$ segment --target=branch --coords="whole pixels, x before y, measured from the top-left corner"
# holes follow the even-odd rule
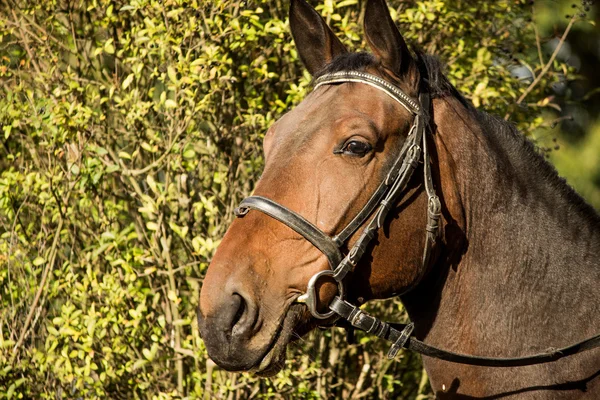
[[[175,136],[172,140],[169,146],[163,154],[156,160],[142,169],[123,169],[123,175],[134,176],[138,176],[143,174],[160,165],[163,161],[171,152],[174,146],[179,138],[183,132],[183,129],[177,132]]]
[[[27,53],[38,75],[40,75],[41,71],[39,66],[34,57],[29,45],[29,40],[28,42],[27,34],[23,32],[23,29],[19,20],[13,8],[12,13],[14,21],[18,28],[21,39]],[[43,83],[47,90],[48,88],[47,83]]]
[[[43,292],[48,275],[54,264],[56,257],[58,243],[63,224],[63,219],[60,218],[55,234],[53,243],[50,252],[50,260],[45,266],[38,289],[25,321],[24,325],[19,338],[13,349],[13,355],[12,353],[10,364],[13,364],[19,349],[25,339],[29,324],[30,324],[34,313],[42,293]]]
[[[539,83],[544,75],[548,72],[566,40],[567,37],[573,25],[577,21],[577,17],[575,14],[571,19],[553,53],[548,61],[545,65],[542,70],[539,74],[524,92],[519,98],[516,103],[517,105],[521,103]],[[504,120],[508,120],[510,113],[506,113]]]
[[[540,65],[544,65],[543,56],[541,47],[541,43],[539,33],[537,27],[534,22],[533,27],[535,33],[536,43],[536,45],[538,54]]]

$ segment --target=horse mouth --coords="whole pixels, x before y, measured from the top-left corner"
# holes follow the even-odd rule
[[[300,304],[293,304],[288,310],[274,335],[272,340],[265,353],[256,366],[249,371],[261,377],[269,377],[274,375],[280,371],[285,365],[287,343],[297,340],[301,337],[296,328],[304,323],[305,306]]]

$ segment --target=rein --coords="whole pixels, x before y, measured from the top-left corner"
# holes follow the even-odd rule
[[[402,347],[427,356],[458,363],[485,366],[510,367],[546,363],[600,346],[600,334],[564,348],[521,358],[495,358],[466,355],[446,351],[426,344],[411,335],[415,324],[405,325],[386,323],[366,313],[358,307],[345,300],[345,277],[354,269],[385,220],[392,207],[398,202],[422,156],[424,185],[428,197],[426,237],[422,260],[421,274],[413,286],[419,283],[429,264],[433,247],[439,237],[441,205],[433,184],[429,153],[427,149],[427,127],[430,99],[427,91],[421,92],[418,100],[412,98],[395,86],[375,75],[357,71],[342,71],[321,76],[315,82],[314,90],[321,86],[351,82],[366,84],[382,91],[396,101],[415,117],[406,140],[390,169],[372,196],[354,218],[336,235],[331,237],[297,213],[274,201],[261,196],[251,196],[243,200],[235,211],[236,217],[242,217],[252,210],[260,211],[286,225],[304,237],[327,257],[330,269],[318,272],[309,280],[306,293],[297,298],[297,302],[304,303],[315,318],[323,320],[335,316],[349,322],[352,327],[366,331],[392,343],[387,358],[394,358]],[[318,309],[317,281],[326,276],[333,278],[338,284],[338,293],[329,305],[329,312],[321,313]],[[341,249],[351,236],[366,223],[359,237],[348,253],[344,256]]]

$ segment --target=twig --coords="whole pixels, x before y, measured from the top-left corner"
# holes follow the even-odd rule
[[[421,374],[421,378],[419,383],[417,400],[421,400],[429,398],[428,397],[428,396],[425,392],[428,381],[429,381],[427,373],[425,369],[426,368],[423,368]]]
[[[145,167],[141,169],[123,169],[123,175],[136,176],[143,174],[160,165],[165,158],[170,154],[172,149],[180,136],[183,132],[183,129],[177,132],[175,136],[172,140],[168,148],[161,157],[160,157],[155,161]]]
[[[521,103],[526,97],[537,85],[541,80],[544,75],[548,72],[552,65],[556,57],[560,51],[573,25],[577,19],[575,14],[571,19],[553,53],[550,58],[536,78],[523,93],[516,102],[517,105]],[[503,119],[508,120],[510,113],[508,112]]]
[[[207,358],[206,363],[206,379],[204,389],[203,400],[207,400],[211,397],[212,390],[213,376],[212,378],[214,368],[216,364],[211,360],[212,359]]]
[[[60,218],[55,234],[53,244],[50,251],[50,260],[45,266],[38,289],[22,329],[21,334],[13,349],[13,352],[10,364],[13,364],[17,354],[17,351],[20,347],[25,339],[29,324],[30,324],[34,313],[42,293],[43,292],[48,275],[53,266],[55,261],[60,234],[63,224],[62,218]]]
[[[534,31],[536,40],[536,43],[538,54],[540,65],[544,65],[543,56],[541,46],[540,38],[538,30],[536,25],[534,22],[533,27]]]
[[[20,36],[23,42],[26,51],[38,75],[40,75],[41,71],[39,66],[34,57],[30,48],[28,39],[27,34],[23,32],[23,29],[19,20],[13,8],[12,13],[15,23],[18,27]],[[45,87],[48,88],[47,84],[44,84]]]
[[[173,350],[177,353],[190,357],[195,358],[197,357],[195,353],[192,351],[188,349],[178,347],[174,347]]]
[[[361,397],[361,391],[366,379],[366,378],[370,371],[371,367],[369,354],[366,352],[364,352],[364,363],[360,373],[359,377],[355,386],[354,392],[351,399],[357,399]]]
[[[162,224],[162,237],[159,239],[163,250],[162,255],[166,261],[167,268],[169,273],[168,278],[169,285],[172,292],[178,295],[177,290],[171,257],[170,256],[170,240],[167,236],[166,232],[164,228],[164,224]],[[183,396],[183,362],[181,359],[176,361],[177,377],[177,386],[179,394]],[[175,349],[181,349],[181,327],[177,324],[175,327]],[[171,306],[171,311],[173,315],[173,321],[179,320],[179,312],[177,303],[173,300],[169,299]]]

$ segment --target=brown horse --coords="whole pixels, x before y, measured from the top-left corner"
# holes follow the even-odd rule
[[[379,77],[414,99],[425,90],[430,96],[428,141],[432,181],[441,203],[440,235],[428,258],[422,254],[428,244],[424,229],[428,224],[428,194],[422,181],[423,163],[417,166],[401,200],[393,205],[365,255],[345,279],[346,299],[354,304],[399,295],[415,325],[414,335],[426,343],[456,352],[491,357],[519,357],[569,345],[600,332],[600,217],[558,176],[555,171],[510,124],[474,109],[447,81],[433,56],[412,55],[392,20],[384,0],[368,0],[363,29],[373,53],[348,53],[317,12],[303,0],[294,0],[290,9],[290,26],[301,59],[314,78],[341,71],[358,71]],[[277,121],[268,131],[264,139],[265,170],[254,191],[300,215],[326,234],[333,236],[350,223],[377,190],[412,131],[414,118],[409,109],[372,84],[346,83],[319,85],[300,105]],[[331,269],[331,259],[295,230],[260,211],[247,209],[244,217],[234,220],[214,257],[203,284],[200,301],[199,327],[210,357],[223,368],[234,371],[251,370],[262,375],[270,375],[282,368],[286,346],[294,333],[301,336],[318,325],[329,325],[336,318],[317,320],[304,304],[297,303],[314,274]],[[466,365],[422,357],[434,390],[439,398],[600,398],[600,349],[595,349],[556,361],[532,366],[501,368]],[[324,312],[338,291],[335,281],[324,279],[317,283],[318,310]],[[343,248],[347,252],[362,234],[359,228]]]

